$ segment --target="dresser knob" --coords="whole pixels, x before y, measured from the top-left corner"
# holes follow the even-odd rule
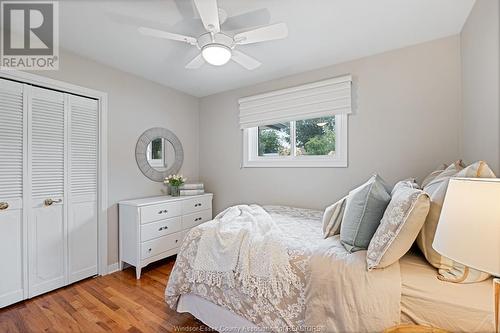
[[[175,240],[175,243],[178,243],[178,240]]]
[[[148,252],[151,252],[153,250],[150,248],[149,247]]]
[[[193,206],[197,207],[201,207],[203,205],[201,203],[197,203]]]

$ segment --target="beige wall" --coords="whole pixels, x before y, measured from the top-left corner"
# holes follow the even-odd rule
[[[173,131],[179,138],[183,145],[185,157],[181,172],[191,180],[198,180],[199,136],[198,138],[199,126],[198,99],[177,91],[111,68],[69,53],[64,53],[60,55],[61,62],[59,71],[49,72],[36,71],[36,75],[44,75],[59,80],[103,91],[108,93],[109,106],[108,113],[108,167],[109,201],[108,218],[108,260],[110,264],[118,261],[118,217],[117,202],[123,199],[157,195],[162,194],[163,184],[153,182],[143,176],[136,164],[134,155],[136,141],[143,131],[152,127],[164,127]]]
[[[390,183],[413,176],[421,178],[441,162],[449,162],[459,157],[459,150],[460,68],[460,45],[458,36],[454,36],[293,76],[206,97],[200,100],[200,179],[205,182],[207,189],[214,192],[215,212],[235,203],[281,204],[322,209],[347,193],[356,185],[366,180],[372,173],[377,172]],[[349,73],[353,75],[354,114],[349,117],[349,168],[279,168],[275,169],[255,168],[241,169],[242,142],[238,122],[238,98],[245,96],[336,76]]]
[[[374,172],[378,172],[390,183],[409,176],[422,177],[436,165],[459,157],[458,135],[461,124],[459,119],[460,97],[460,48],[459,37],[455,36],[362,59],[199,99],[69,53],[62,53],[60,70],[56,72],[37,72],[37,74],[107,92],[109,96],[108,156],[109,168],[109,264],[118,261],[118,229],[117,202],[122,199],[162,194],[163,185],[150,181],[140,173],[135,163],[134,152],[136,140],[143,131],[153,126],[163,126],[175,132],[183,143],[185,158],[182,173],[192,180],[204,180],[208,190],[215,193],[215,212],[236,203],[282,204],[314,208],[322,208],[344,195],[354,186],[362,182]],[[240,169],[242,144],[238,121],[238,98],[245,96],[336,76],[348,73],[353,75],[354,114],[349,117],[349,168],[330,168]]]
[[[461,36],[462,74],[462,105],[463,103],[461,146],[464,159],[470,162],[481,159],[486,160],[498,175],[500,171],[500,106],[499,102],[500,88],[500,48],[500,31],[499,24],[500,8],[498,0],[478,0],[464,26]]]

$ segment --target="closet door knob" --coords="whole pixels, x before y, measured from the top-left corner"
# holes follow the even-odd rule
[[[45,200],[44,201],[44,205],[46,206],[50,206],[55,203],[61,203],[62,201],[62,199],[55,199],[57,200],[51,199],[50,198]]]
[[[0,210],[6,210],[9,206],[10,205],[6,202],[1,202],[0,205]]]

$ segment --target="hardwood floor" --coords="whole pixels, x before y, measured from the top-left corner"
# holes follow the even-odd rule
[[[144,268],[141,280],[136,280],[134,268],[128,268],[123,271],[100,277],[88,279],[0,310],[0,332],[82,332],[86,333],[101,332],[198,332],[210,329],[188,314],[180,314],[170,309],[164,301],[165,285],[176,259],[170,258]]]

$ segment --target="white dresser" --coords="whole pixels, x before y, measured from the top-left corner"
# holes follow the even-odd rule
[[[177,254],[185,236],[190,229],[202,223],[212,219],[212,193],[207,193],[202,195],[179,197],[163,196],[129,200],[119,202],[120,262],[120,270],[125,262],[136,267],[136,278],[140,278],[142,268],[155,261]]]

